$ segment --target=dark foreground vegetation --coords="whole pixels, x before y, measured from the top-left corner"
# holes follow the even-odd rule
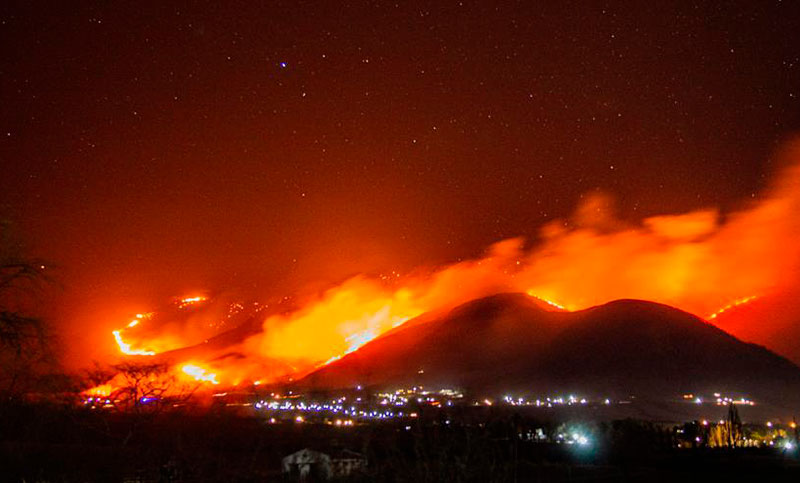
[[[206,482],[245,482],[290,480],[281,473],[281,458],[305,447],[329,452],[345,448],[362,454],[369,460],[366,470],[347,477],[345,481],[615,481],[800,481],[800,467],[792,455],[769,448],[708,449],[676,449],[671,430],[650,423],[628,420],[603,423],[584,423],[591,442],[583,446],[537,442],[527,437],[528,429],[538,425],[547,432],[560,430],[557,424],[529,420],[510,410],[496,410],[478,425],[432,419],[358,425],[347,428],[287,421],[271,424],[264,418],[248,416],[223,408],[151,414],[106,413],[67,405],[18,403],[3,405],[0,417],[0,480],[11,482]]]

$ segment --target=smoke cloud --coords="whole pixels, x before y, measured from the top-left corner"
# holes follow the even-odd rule
[[[237,359],[218,359],[213,370],[241,379],[249,369],[274,361],[273,367],[288,367],[298,371],[309,370],[345,354],[422,313],[444,310],[475,298],[505,291],[524,292],[557,303],[573,311],[623,298],[637,298],[668,304],[704,317],[735,300],[752,296],[764,297],[798,290],[800,259],[800,142],[789,143],[781,157],[786,167],[778,173],[769,188],[754,201],[738,211],[724,215],[716,208],[650,217],[633,226],[615,217],[613,199],[607,195],[591,195],[578,207],[570,220],[557,220],[541,228],[541,243],[526,249],[524,239],[512,238],[493,244],[483,257],[442,267],[421,269],[411,275],[382,277],[356,276],[311,298],[303,307],[289,314],[268,316],[263,322],[262,332],[242,342]],[[268,371],[275,376],[281,371]]]

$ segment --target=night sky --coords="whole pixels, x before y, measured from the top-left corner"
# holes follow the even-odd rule
[[[92,313],[110,316],[191,291],[237,290],[264,297],[281,296],[313,283],[329,283],[359,272],[376,274],[478,256],[488,244],[513,235],[535,240],[542,223],[569,217],[585,194],[600,190],[617,198],[619,217],[634,222],[646,216],[716,206],[728,211],[755,197],[775,168],[770,160],[779,144],[800,129],[800,7],[794,2],[503,2],[453,2],[417,4],[318,2],[193,2],[178,7],[159,2],[80,2],[4,2],[0,8],[0,217],[11,220],[32,254],[54,261],[63,290],[59,304],[63,320]]]

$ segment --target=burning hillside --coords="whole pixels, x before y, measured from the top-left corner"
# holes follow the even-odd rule
[[[737,306],[797,289],[800,253],[800,143],[795,143],[783,154],[787,166],[764,194],[741,210],[724,214],[715,209],[648,218],[633,226],[615,217],[608,198],[596,195],[589,196],[572,219],[555,221],[542,228],[540,242],[528,248],[524,240],[513,238],[493,244],[484,257],[402,275],[380,276],[358,275],[307,299],[306,303],[291,310],[265,310],[266,305],[245,306],[232,301],[190,296],[177,300],[170,309],[172,316],[141,314],[108,335],[110,344],[115,340],[123,357],[167,357],[178,368],[191,363],[196,379],[229,384],[244,381],[262,381],[302,374],[354,351],[366,343],[420,315],[444,311],[467,301],[500,292],[523,292],[541,299],[553,310],[579,310],[626,297],[667,304],[716,322]],[[757,332],[754,320],[746,327],[736,327],[733,334]],[[225,333],[243,324],[250,328],[225,338]],[[191,354],[182,350],[192,347]]]
[[[621,300],[577,312],[551,312],[524,294],[498,294],[466,303],[425,324],[411,327],[370,343],[361,350],[314,372],[296,384],[297,388],[345,389],[361,384],[376,389],[417,386],[462,388],[473,394],[494,395],[512,392],[547,394],[581,394],[622,397],[631,395],[669,400],[678,394],[712,392],[742,393],[778,404],[795,403],[800,397],[800,368],[763,348],[742,342],[695,316],[667,306],[644,301]]]

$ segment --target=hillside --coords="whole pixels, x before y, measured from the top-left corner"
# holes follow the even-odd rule
[[[718,315],[713,321],[714,325],[734,335],[742,340],[766,346],[771,350],[791,360],[796,364],[800,364],[800,303],[800,292],[793,290],[757,298],[749,303],[733,307]]]
[[[743,342],[695,316],[667,306],[643,301],[623,300],[577,312],[554,312],[546,310],[534,299],[523,294],[500,294],[467,303],[442,316],[414,324],[371,342],[355,352],[307,376],[298,385],[319,388],[351,387],[357,384],[390,388],[410,385],[455,386],[476,392],[495,394],[510,390],[539,394],[573,392],[602,395],[675,396],[684,392],[719,391],[742,393],[763,399],[800,398],[800,368],[759,346]]]

